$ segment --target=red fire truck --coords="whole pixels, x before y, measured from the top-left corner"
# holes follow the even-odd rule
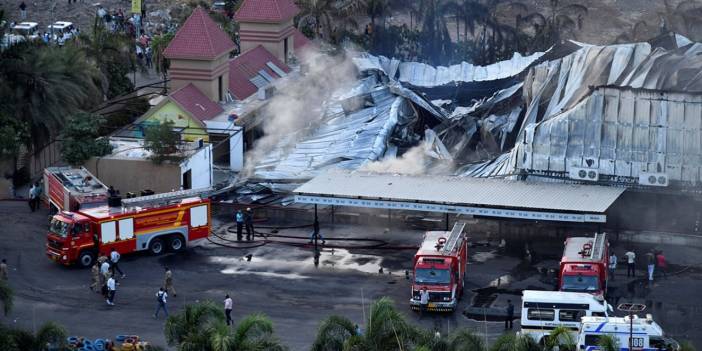
[[[464,232],[465,222],[457,222],[450,232],[442,231],[430,231],[425,233],[423,243],[415,255],[414,260],[414,272],[411,292],[410,307],[417,311],[420,307],[420,290],[425,289],[429,292],[428,310],[435,311],[449,312],[454,311],[463,293],[464,285],[464,279],[467,267],[467,248],[468,243],[467,236]]]
[[[605,233],[598,233],[593,237],[572,237],[566,239],[563,256],[560,262],[559,285],[559,291],[580,292],[586,292],[591,294],[604,296],[607,288],[609,255],[609,245]]]
[[[86,168],[56,167],[45,168],[44,174],[45,194],[52,212],[53,213],[63,210],[72,211],[103,205],[107,203],[108,193],[108,188],[95,177]]]
[[[81,207],[76,211],[61,211],[52,217],[47,238],[46,253],[49,258],[65,265],[78,264],[82,266],[91,266],[99,254],[109,254],[112,248],[121,254],[147,250],[156,255],[160,254],[168,250],[175,252],[184,250],[187,244],[208,237],[211,223],[209,199],[203,197],[203,190],[194,189],[125,199],[117,206],[102,205],[86,208]]]

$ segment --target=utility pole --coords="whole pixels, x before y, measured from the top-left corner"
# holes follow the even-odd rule
[[[645,311],[646,305],[642,304],[626,303],[622,303],[617,306],[617,309],[621,311],[628,312],[629,316],[630,323],[629,340],[628,342],[629,350],[633,350],[633,320],[634,312],[640,312]],[[642,345],[636,347],[642,347]]]

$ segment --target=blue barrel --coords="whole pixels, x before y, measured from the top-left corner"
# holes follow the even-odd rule
[[[82,351],[95,351],[95,348],[91,345],[84,345],[81,350]]]
[[[93,342],[91,340],[85,339],[83,342],[84,346],[89,346],[87,345],[94,346]]]
[[[67,337],[67,343],[72,344],[74,344],[78,342],[79,338],[75,336],[74,336]]]
[[[95,351],[104,351],[105,347],[105,340],[101,339],[96,339],[93,344]]]
[[[122,343],[120,342],[122,342],[130,336],[126,335],[117,335],[115,339],[115,341]]]

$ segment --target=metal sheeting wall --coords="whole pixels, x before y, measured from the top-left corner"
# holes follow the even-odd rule
[[[640,172],[665,172],[673,180],[696,184],[701,182],[700,171],[702,164],[702,96],[698,95],[656,92],[609,87],[597,89],[593,94],[570,110],[543,122],[526,128],[523,142],[517,145],[517,168],[532,171],[568,172],[571,167],[587,167],[599,169],[601,174],[628,177],[638,177]]]

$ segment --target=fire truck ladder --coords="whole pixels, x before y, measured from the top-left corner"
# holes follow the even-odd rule
[[[182,190],[171,192],[138,197],[122,199],[122,205],[128,207],[150,205],[164,205],[181,199],[200,196],[199,197],[207,196],[214,189],[210,188],[202,188],[198,189],[194,189]]]
[[[442,254],[446,255],[452,253],[461,238],[463,232],[466,224],[465,222],[460,221],[455,223],[445,244],[442,249]]]
[[[593,240],[593,244],[590,257],[593,259],[598,259],[602,256],[604,248],[606,241],[606,233],[596,233],[594,238]]]

